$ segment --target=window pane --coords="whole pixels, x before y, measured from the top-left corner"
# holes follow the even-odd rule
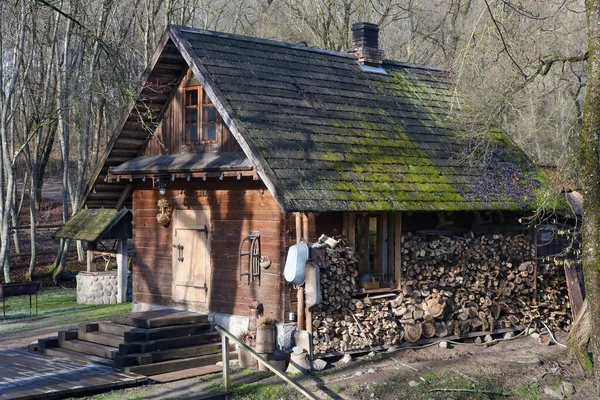
[[[198,91],[197,89],[193,89],[191,90],[187,90],[186,92],[186,96],[185,105],[188,106],[194,106],[198,105]]]
[[[185,123],[188,124],[194,123],[198,123],[198,111],[197,109],[189,108],[190,109],[186,109],[186,114],[185,112],[186,118]]]
[[[189,126],[186,126],[186,141],[193,142],[198,142],[198,130],[197,126],[193,125]]]
[[[205,141],[216,141],[216,125],[214,124],[212,125],[203,125],[202,130],[202,140]]]
[[[206,93],[207,92],[203,91],[203,104],[213,104],[209,97]]]
[[[377,234],[377,217],[372,217],[370,218],[369,219],[369,234]]]
[[[205,124],[214,123],[216,122],[217,112],[215,108],[216,107],[203,107],[203,123]]]

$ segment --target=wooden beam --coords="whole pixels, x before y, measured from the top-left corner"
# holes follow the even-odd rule
[[[133,184],[129,183],[125,187],[118,201],[117,202],[116,209],[120,211],[123,207],[126,201],[132,192],[133,190]]]
[[[349,242],[350,248],[354,251],[356,251],[355,230],[355,213],[348,213],[348,219],[347,226],[348,232],[347,237]]]
[[[229,344],[229,340],[228,335],[222,334],[222,352],[223,384],[225,391],[229,391],[230,383],[230,377],[229,356],[229,351],[230,353]]]
[[[97,243],[93,242],[88,242],[87,259],[87,272],[96,272],[96,265],[93,261],[94,256],[94,252],[97,248]]]
[[[402,262],[401,258],[402,254],[402,246],[401,242],[402,228],[402,214],[399,212],[395,213],[394,228],[394,278],[396,282],[396,287],[401,290],[401,268]]]

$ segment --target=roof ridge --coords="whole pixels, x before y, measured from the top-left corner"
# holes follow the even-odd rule
[[[442,66],[435,66],[423,64],[411,63],[385,59],[383,61],[383,65],[388,64],[408,68],[413,68],[417,69],[430,70],[438,72],[451,72],[450,68]]]
[[[346,58],[354,59],[354,56],[350,53],[340,52],[313,47],[296,44],[273,40],[235,34],[231,34],[217,31],[206,30],[190,27],[178,25],[170,25],[182,32],[183,32],[213,36],[238,40],[257,43],[279,47],[291,48],[296,50],[300,50],[324,54]]]
[[[213,36],[263,44],[272,46],[290,48],[294,49],[336,56],[348,59],[355,59],[354,55],[349,52],[341,52],[296,44],[279,41],[270,39],[266,39],[249,36],[228,33],[217,31],[206,30],[197,28],[179,25],[170,25],[182,32]],[[436,66],[404,62],[385,59],[383,63],[402,67],[429,70],[440,72],[450,72],[449,68],[441,66]]]

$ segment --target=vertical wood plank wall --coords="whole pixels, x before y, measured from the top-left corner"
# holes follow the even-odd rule
[[[283,321],[284,308],[281,295],[285,286],[282,275],[285,254],[282,248],[284,217],[274,199],[266,189],[258,187],[260,182],[236,182],[232,183],[222,182],[207,182],[205,190],[185,184],[179,190],[168,190],[165,196],[160,196],[157,190],[137,189],[133,196],[133,216],[134,232],[133,243],[135,251],[133,266],[133,288],[134,302],[173,305],[171,297],[172,273],[172,227],[160,227],[155,216],[159,212],[157,203],[160,198],[167,198],[178,208],[192,208],[209,207],[211,215],[211,256],[212,280],[209,284],[209,301],[205,306],[211,311],[244,316],[248,316],[248,303],[256,298],[265,305],[265,314]],[[269,269],[262,271],[261,285],[255,282],[248,285],[246,276],[240,281],[238,273],[238,253],[240,241],[253,230],[260,230],[262,254],[270,257],[272,263]],[[192,307],[202,311],[202,306]]]
[[[196,152],[196,149],[192,149],[184,143],[184,127],[183,90],[187,85],[189,81],[184,80],[174,94],[165,112],[163,122],[154,133],[154,137],[150,139],[143,154],[149,156],[167,154],[179,154],[183,153]],[[216,150],[228,152],[237,151],[242,151],[240,146],[227,128],[223,122],[218,139],[219,143],[217,147],[209,146],[212,151]],[[222,122],[220,116],[217,118]],[[160,144],[164,144],[164,149]],[[202,150],[201,147],[198,151]]]

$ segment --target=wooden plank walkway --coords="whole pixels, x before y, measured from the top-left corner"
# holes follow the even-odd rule
[[[73,396],[80,396],[85,394],[117,389],[140,384],[146,381],[146,377],[132,373],[126,372],[107,366],[70,358],[54,357],[29,352],[22,349],[0,349],[0,400],[11,399],[63,398]]]

